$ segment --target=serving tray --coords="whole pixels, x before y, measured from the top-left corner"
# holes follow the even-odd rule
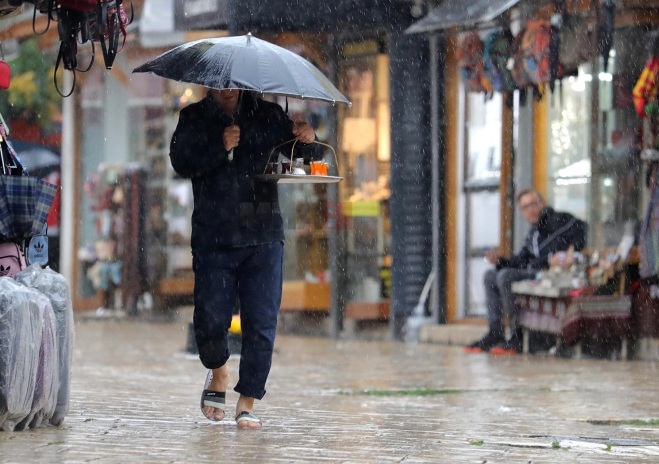
[[[341,181],[344,177],[332,176],[304,175],[283,174],[266,174],[253,176],[257,180],[280,183],[282,184],[323,183],[336,183]]]

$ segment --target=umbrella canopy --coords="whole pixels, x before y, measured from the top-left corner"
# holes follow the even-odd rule
[[[21,176],[8,176],[0,175],[0,238],[10,241],[20,241],[42,233],[46,219],[58,187],[35,177]]]
[[[318,68],[302,57],[286,49],[247,34],[243,36],[203,39],[181,45],[134,69],[133,73],[151,72],[161,77],[177,81],[190,83],[216,89],[243,89],[267,94],[325,101],[333,103],[351,104]]]
[[[24,167],[28,172],[30,176],[41,178],[48,176],[51,173],[60,169],[61,159],[60,155],[52,150],[48,147],[43,145],[33,143],[18,141],[12,141],[11,143],[19,157]]]

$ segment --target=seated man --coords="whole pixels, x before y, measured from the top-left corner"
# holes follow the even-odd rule
[[[500,256],[492,250],[487,253],[485,259],[497,267],[486,272],[484,279],[487,303],[489,331],[483,338],[465,347],[467,352],[478,352],[489,351],[493,354],[514,354],[522,351],[522,337],[521,330],[518,326],[518,313],[515,303],[515,296],[512,292],[512,282],[533,279],[538,271],[549,267],[550,257],[558,252],[567,250],[572,245],[577,252],[583,249],[586,243],[587,227],[586,223],[568,213],[555,211],[546,205],[542,196],[535,190],[524,190],[517,196],[517,202],[523,216],[532,226],[519,253],[508,259]],[[506,341],[503,317],[504,310],[508,315],[511,337]]]

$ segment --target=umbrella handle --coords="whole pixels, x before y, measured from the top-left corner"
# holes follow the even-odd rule
[[[234,149],[232,148],[228,153],[228,161],[233,161]]]
[[[295,139],[289,140],[285,142],[274,147],[269,154],[263,174],[266,175],[267,167],[270,162],[272,156],[276,149],[291,142],[293,142],[291,150],[290,160],[292,164],[293,158],[293,153],[295,145],[299,139]],[[331,145],[318,141],[314,141],[310,143],[322,145],[329,148],[333,155],[336,167],[337,167],[337,173],[339,169],[338,162],[338,158],[335,150]]]

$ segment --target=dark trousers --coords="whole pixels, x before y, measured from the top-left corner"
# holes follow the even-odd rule
[[[193,251],[193,268],[195,276],[194,299],[194,330],[202,364],[210,370],[223,366],[229,358],[228,341],[228,331],[237,296],[240,301],[240,311],[242,334],[242,347],[239,371],[239,380],[233,390],[245,396],[261,399],[265,393],[265,384],[270,371],[279,309],[281,302],[283,266],[283,242],[276,242],[260,245],[227,249],[219,251]]]
[[[484,281],[487,303],[489,330],[501,335],[505,335],[505,330],[503,318],[504,311],[507,314],[511,330],[514,331],[518,326],[518,312],[515,303],[515,296],[512,291],[512,283],[517,281],[530,279],[534,278],[537,271],[522,269],[504,268],[497,270],[492,268],[486,272],[484,277]]]

